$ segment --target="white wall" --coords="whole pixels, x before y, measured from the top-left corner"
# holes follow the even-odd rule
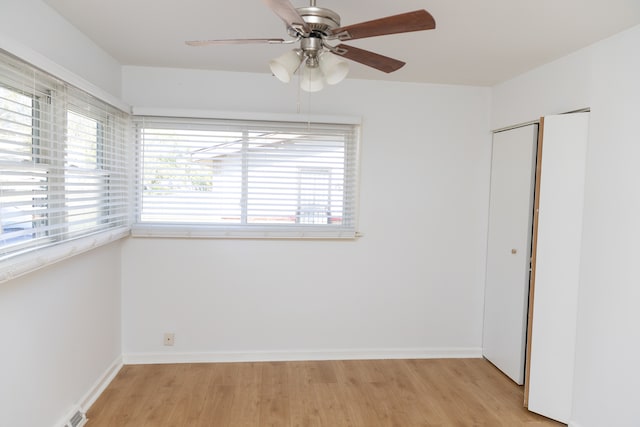
[[[67,414],[72,406],[81,402],[121,354],[120,314],[120,243],[115,243],[86,253],[0,285],[0,377],[0,425],[16,427],[51,426]]]
[[[68,414],[73,405],[85,403],[107,371],[117,365],[121,354],[120,243],[113,243],[0,285],[0,425],[16,427],[51,426]],[[65,79],[70,78],[89,87],[96,87],[116,98],[120,93],[121,72],[119,64],[39,0],[2,1],[0,8],[0,47],[21,55],[54,73],[63,73]]]
[[[576,345],[572,426],[640,426],[640,415],[638,411],[640,372],[636,367],[640,350],[640,311],[637,307],[640,295],[637,267],[640,256],[640,222],[637,217],[640,210],[640,166],[640,147],[637,122],[640,115],[640,54],[640,25],[555,62],[495,87],[493,91],[492,123],[494,127],[535,119],[542,115],[591,106],[585,194],[580,290],[578,313],[578,335]]]
[[[640,282],[637,269],[640,256],[640,166],[640,142],[638,127],[640,115],[640,25],[633,30],[599,44],[594,48],[592,71],[592,108],[590,134],[591,143],[587,166],[584,224],[582,276],[577,346],[574,412],[576,421],[585,426],[613,425],[620,426],[640,426],[640,414],[637,405],[640,400],[640,372],[637,368],[640,351],[640,311],[637,304],[640,299]]]
[[[36,66],[42,66],[41,59],[49,60],[56,69],[47,71],[57,73],[62,69],[68,70],[85,80],[116,97],[120,97],[121,81],[120,64],[104,51],[97,47],[90,39],[80,32],[41,0],[2,0],[0,7],[0,48],[6,49],[30,62],[36,62]]]
[[[304,92],[299,101],[296,86],[283,84],[267,74],[261,75],[132,67],[123,67],[123,100],[134,106],[294,114],[299,102],[304,120],[310,107],[312,114],[362,116],[360,228],[364,236],[356,241],[194,240],[129,239],[123,250],[123,325],[125,361],[185,360],[185,354],[202,353],[202,360],[245,358],[334,357],[387,355],[480,354],[490,155],[490,135],[488,131],[489,90],[485,88],[390,83],[349,80],[308,97]],[[176,332],[176,347],[162,347],[162,332]],[[271,356],[254,352],[276,353]]]
[[[542,115],[559,114],[588,107],[591,99],[590,94],[592,49],[583,49],[511,80],[502,83],[492,88],[491,126],[494,130],[539,119]]]

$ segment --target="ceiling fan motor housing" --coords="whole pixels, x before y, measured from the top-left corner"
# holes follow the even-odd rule
[[[318,32],[326,36],[331,34],[333,29],[340,27],[340,16],[335,12],[329,9],[312,6],[299,8],[297,10],[298,12],[312,32]]]
[[[312,33],[309,37],[303,38],[300,43],[300,47],[302,51],[308,67],[317,67],[318,65],[317,59],[320,52],[322,51],[323,47],[322,39]]]
[[[314,68],[318,66],[318,56],[323,49],[323,38],[332,34],[332,30],[340,26],[340,15],[331,10],[314,6],[297,8],[298,13],[302,17],[310,31],[309,34],[303,36],[300,42],[300,47],[303,54],[307,67]],[[295,29],[290,28],[289,32],[295,32]]]

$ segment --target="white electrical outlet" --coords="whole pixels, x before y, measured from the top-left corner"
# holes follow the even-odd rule
[[[174,344],[175,333],[164,333],[164,345],[167,346],[173,346]]]

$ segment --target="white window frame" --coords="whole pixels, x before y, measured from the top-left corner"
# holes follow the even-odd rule
[[[129,114],[35,67],[0,50],[0,85],[8,91],[18,93],[34,99],[32,111],[32,130],[30,159],[12,160],[12,146],[5,143],[4,152],[0,151],[0,163],[5,171],[39,171],[46,176],[45,207],[42,211],[47,223],[33,223],[32,237],[16,244],[8,233],[5,240],[0,239],[0,283],[33,270],[128,235],[130,230],[131,216],[130,177],[126,150],[129,125]],[[64,164],[70,151],[67,118],[70,111],[102,124],[103,130],[110,132],[107,138],[98,131],[96,140],[97,150],[109,151],[107,158],[96,159],[96,170],[72,169]],[[93,205],[98,215],[94,222],[88,221],[89,227],[73,227],[71,215],[75,211],[67,195],[70,188],[68,178],[70,172],[79,177],[75,189],[81,204]],[[16,208],[13,196],[4,197],[0,188],[0,205],[6,210]],[[97,182],[100,188],[96,191],[83,192],[90,181]],[[0,221],[10,225],[10,215],[0,215]],[[110,188],[111,181],[118,182],[118,188]],[[104,179],[93,179],[98,175]]]
[[[222,113],[210,112],[190,111],[186,114],[174,114],[164,111],[162,115],[156,110],[152,110],[153,115],[141,113],[147,111],[134,109],[132,120],[136,126],[134,130],[137,136],[137,153],[138,159],[136,187],[138,191],[137,195],[136,218],[132,227],[132,237],[216,238],[319,239],[352,239],[359,236],[357,228],[359,160],[360,128],[360,120],[356,118],[316,117],[303,122],[299,116],[269,114],[265,115],[251,114],[236,116]],[[249,224],[244,219],[238,224],[230,224],[202,223],[186,221],[172,222],[154,222],[144,221],[142,217],[143,195],[143,144],[140,129],[146,127],[145,123],[175,123],[177,127],[182,122],[192,123],[193,121],[210,123],[214,126],[220,123],[227,124],[231,121],[236,121],[240,125],[269,121],[272,125],[280,123],[285,129],[287,125],[301,126],[305,128],[313,128],[314,124],[340,126],[350,129],[348,145],[345,154],[345,163],[349,163],[345,185],[349,187],[341,190],[345,196],[345,211],[349,209],[349,217],[341,224],[328,222],[323,224],[305,224],[300,222],[287,224]],[[242,218],[247,214],[242,208]],[[243,187],[247,181],[243,179]]]

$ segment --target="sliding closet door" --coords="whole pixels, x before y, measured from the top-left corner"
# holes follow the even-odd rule
[[[571,412],[575,347],[579,273],[581,246],[584,182],[588,125],[588,112],[545,117],[543,122],[542,155],[535,269],[535,281],[533,285],[533,302],[530,371],[528,382],[528,409],[564,423],[569,422]]]
[[[488,246],[485,292],[485,307],[483,333],[483,355],[518,384],[524,384],[525,349],[530,263],[530,253],[532,230],[533,196],[537,139],[537,125],[529,125],[495,134],[493,140]]]

